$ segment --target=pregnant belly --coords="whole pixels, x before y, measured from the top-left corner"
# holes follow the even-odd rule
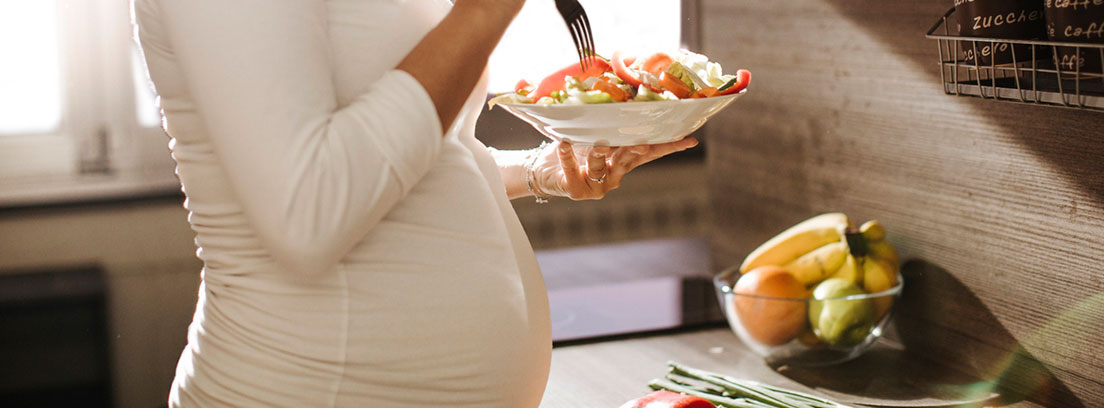
[[[535,406],[546,379],[547,361],[550,344],[542,335],[547,316],[533,316],[508,242],[456,236],[405,225],[383,224],[376,230],[390,239],[369,241],[353,252],[359,253],[342,266],[349,288],[349,317],[346,380],[356,386],[344,389],[343,395],[352,400],[371,397],[386,388],[410,390],[393,397],[397,405],[430,406],[444,402],[458,403],[467,400],[473,406]],[[403,248],[399,243],[422,249]]]
[[[537,407],[546,381],[551,343],[547,336],[547,316],[531,309],[507,243],[489,239],[463,239],[437,231],[385,221],[372,234],[380,239],[366,240],[323,280],[309,285],[272,279],[261,273],[231,276],[209,272],[204,326],[193,340],[197,378],[207,393],[257,398],[273,386],[297,390],[275,396],[283,402],[334,397],[340,406],[425,407]]]

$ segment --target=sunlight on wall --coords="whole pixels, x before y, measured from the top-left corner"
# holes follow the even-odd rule
[[[133,76],[135,95],[135,113],[139,124],[144,127],[155,127],[161,125],[161,113],[159,107],[159,101],[154,89],[151,81],[148,76],[146,67],[141,54],[136,45],[131,45],[131,68],[134,74]]]

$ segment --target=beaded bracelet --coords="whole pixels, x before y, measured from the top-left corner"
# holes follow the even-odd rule
[[[525,168],[526,176],[526,180],[528,191],[534,195],[535,199],[538,204],[543,204],[548,202],[549,196],[542,192],[535,184],[535,175],[533,167],[536,161],[543,150],[549,143],[545,141],[536,148],[531,151],[529,156],[526,161]]]

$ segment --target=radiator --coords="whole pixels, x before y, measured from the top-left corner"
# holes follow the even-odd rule
[[[535,204],[531,198],[514,200],[514,206],[534,248],[539,249],[669,237],[704,236],[707,232],[709,199],[703,163],[654,164],[641,167],[629,174],[620,188],[611,192],[602,200],[573,201],[559,197],[546,204]]]

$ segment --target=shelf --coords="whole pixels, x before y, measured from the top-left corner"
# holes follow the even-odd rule
[[[960,81],[956,83],[944,82],[944,90],[947,94],[976,97],[1012,102],[1055,106],[1089,110],[1104,110],[1104,83],[1090,82],[1085,81],[1081,84],[1082,89],[1072,91],[1059,87],[1060,82],[1053,78],[1041,79],[1036,86],[1030,78],[1022,79],[1018,87],[1014,78],[997,78],[995,82],[988,79],[977,81]]]
[[[1104,74],[1097,72],[1082,72],[1080,67],[1073,64],[1057,64],[1053,55],[1076,56],[1089,60],[1087,66],[1097,65],[1095,59],[1100,58],[1100,65],[1104,65],[1104,44],[1071,43],[1051,41],[1018,40],[951,35],[947,19],[955,12],[952,7],[928,32],[926,37],[937,41],[941,79],[945,94],[1028,104],[1104,112]],[[965,55],[970,54],[978,55],[978,49],[1006,49],[1012,51],[994,58],[983,51],[979,63]],[[1011,62],[997,64],[997,59],[1007,58],[1010,53]]]

